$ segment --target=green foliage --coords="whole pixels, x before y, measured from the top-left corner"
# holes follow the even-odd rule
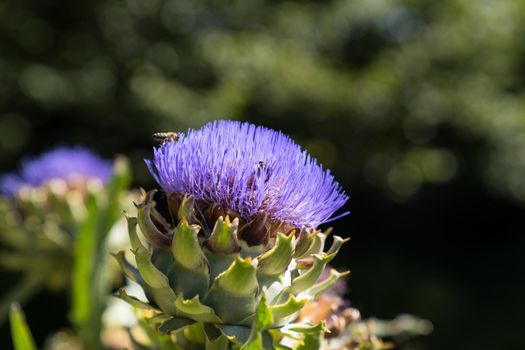
[[[10,314],[11,332],[13,341],[14,349],[17,350],[35,350],[37,349],[29,328],[25,320],[25,316],[23,312],[17,304],[12,304]]]
[[[107,297],[110,291],[111,283],[104,271],[107,261],[105,244],[108,233],[121,214],[121,196],[130,183],[130,175],[127,160],[123,158],[118,158],[115,163],[113,175],[106,188],[105,196],[95,193],[87,193],[86,216],[77,234],[74,244],[74,257],[72,276],[72,302],[71,319],[77,328],[78,334],[85,348],[96,350],[101,349],[100,336],[102,328],[101,320]]]
[[[95,195],[89,195],[87,202],[87,212],[86,219],[81,227],[75,242],[75,255],[76,257],[72,275],[73,279],[72,298],[74,307],[72,311],[72,318],[74,322],[81,323],[89,319],[89,315],[93,307],[90,301],[91,297],[90,295],[92,283],[91,279],[92,273],[92,268],[95,263],[92,259],[94,252],[97,238],[95,233],[96,227],[98,210]]]

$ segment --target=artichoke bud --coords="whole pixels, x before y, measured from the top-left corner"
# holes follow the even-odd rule
[[[172,228],[154,207],[153,191],[143,195],[143,202],[137,205],[138,218],[128,218],[128,226],[132,250],[135,256],[136,268],[125,260],[123,253],[116,254],[116,258],[127,276],[141,284],[149,301],[145,305],[120,292],[119,297],[140,308],[150,308],[156,315],[150,322],[158,322],[161,332],[174,332],[190,343],[196,334],[200,334],[207,344],[228,341],[232,344],[247,344],[248,340],[255,341],[249,330],[264,319],[265,324],[256,335],[268,343],[270,328],[277,329],[294,320],[305,303],[329,288],[345,275],[334,270],[326,280],[318,281],[326,266],[346,240],[334,236],[332,247],[323,253],[326,235],[317,230],[292,230],[286,225],[271,222],[267,213],[260,212],[250,220],[243,219],[236,213],[231,214],[217,205],[206,205],[187,196],[174,197],[168,194],[168,201],[172,201],[171,216],[176,206],[176,225]],[[179,198],[178,203],[172,198]]]

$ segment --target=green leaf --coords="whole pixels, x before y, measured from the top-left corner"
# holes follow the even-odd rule
[[[205,345],[207,337],[207,334],[205,330],[204,324],[200,322],[198,322],[184,328],[183,333],[185,338],[191,343],[202,345]]]
[[[266,330],[274,321],[274,319],[272,311],[268,305],[265,293],[263,293],[257,309],[255,324],[257,330],[260,331]]]
[[[205,253],[209,263],[210,271],[210,278],[212,282],[216,277],[227,269],[235,260],[239,255],[238,253],[229,255],[217,254],[209,251],[209,249],[205,248]]]
[[[178,262],[172,263],[169,271],[168,278],[174,290],[177,295],[182,295],[186,298],[190,299],[197,295],[205,295],[209,288],[209,274],[199,271],[193,271],[186,268],[177,263]]]
[[[251,332],[251,327],[238,326],[226,325],[216,325],[223,334],[231,341],[238,344],[244,344],[249,340]]]
[[[258,283],[256,277],[255,267],[251,263],[251,258],[241,259],[243,258],[236,258],[229,268],[218,276],[214,281],[203,301],[206,305],[210,305],[224,323],[235,324],[244,320],[255,313],[257,305],[255,295],[258,289]],[[250,324],[252,320],[246,320],[246,324]]]
[[[170,314],[174,313],[175,311],[174,303],[176,299],[176,295],[169,283],[169,279],[155,266],[151,260],[151,252],[147,252],[146,254],[142,254],[137,251],[132,251],[135,255],[137,266],[141,276],[145,283],[141,286],[144,288],[146,294],[150,300],[154,300],[157,305],[161,308],[161,310]]]
[[[142,283],[142,278],[138,270],[126,260],[124,251],[120,251],[116,254],[112,254],[112,255],[117,261],[121,269],[127,277],[131,279],[133,281],[140,284]]]
[[[206,242],[207,247],[212,251],[219,254],[232,254],[240,251],[240,247],[237,236],[238,233],[239,219],[235,218],[231,223],[228,215],[224,220],[222,216],[220,216],[215,223],[213,230],[209,238]]]
[[[298,242],[298,248],[301,252],[301,254],[295,254],[296,259],[306,258],[310,256],[315,254],[319,254],[323,252],[326,235],[317,231],[313,231],[315,232],[309,234],[303,242]]]
[[[171,336],[168,334],[162,334],[159,330],[157,324],[151,322],[150,319],[139,319],[138,321],[141,329],[140,340],[136,339],[133,332],[128,329],[128,334],[133,344],[133,349],[138,350],[184,350],[174,343]],[[143,338],[145,336],[147,340]],[[146,344],[143,343],[144,340]]]
[[[255,319],[253,320],[251,329],[249,333],[248,339],[244,340],[245,332],[238,336],[237,337],[242,345],[240,350],[254,350],[273,349],[273,340],[265,330],[273,324],[273,315],[268,305],[265,293],[263,293],[259,302],[255,316]],[[262,340],[266,337],[266,341]]]
[[[290,295],[288,300],[284,303],[276,305],[272,305],[270,308],[274,318],[276,321],[281,320],[297,312],[302,309],[302,307],[307,303],[307,299],[298,300],[292,295]]]
[[[176,228],[171,246],[173,257],[178,263],[189,270],[196,271],[207,274],[209,270],[207,260],[203,253],[198,240],[198,234],[200,227],[196,225],[189,225],[186,220],[182,220]]]
[[[126,216],[126,218],[128,225],[128,233],[132,250],[135,250],[140,252],[143,253],[147,252],[148,250],[142,243],[138,235],[137,230],[137,223],[138,219],[134,217],[130,217]]]
[[[221,290],[234,294],[243,295],[254,294],[258,287],[258,283],[256,277],[256,268],[251,263],[251,258],[242,259],[239,256],[228,269],[218,276],[214,282]]]
[[[258,305],[254,321],[248,339],[244,341],[240,349],[241,350],[263,350],[263,340],[262,331],[266,330],[273,322],[273,315],[268,305],[265,293],[263,293],[260,301]]]
[[[82,324],[88,321],[93,310],[92,300],[90,296],[91,291],[92,275],[94,268],[93,256],[97,243],[98,238],[96,234],[97,223],[99,212],[97,206],[97,199],[93,193],[88,192],[87,205],[86,203],[87,213],[85,219],[78,231],[74,245],[74,254],[75,258],[73,263],[72,280],[72,311],[71,316],[74,323],[78,324]]]
[[[94,191],[88,187],[86,203],[87,214],[76,235],[74,246],[74,256],[72,276],[72,308],[71,317],[76,327],[84,348],[94,349],[100,349],[102,346],[100,341],[101,317],[110,287],[108,281],[104,276],[105,260],[104,249],[105,239],[115,222],[121,214],[121,192],[129,185],[130,179],[129,168],[124,157],[118,157],[115,162],[112,177],[104,192]]]
[[[338,236],[333,236],[333,242],[331,246],[327,252],[325,252],[329,255],[332,255],[333,253],[334,257],[338,252],[342,245],[350,240],[350,238],[348,238],[344,239]]]
[[[296,323],[290,324],[281,329],[284,331],[282,332],[291,331],[305,334],[310,333],[315,333],[328,331],[326,327],[325,322],[321,322],[321,323],[313,325],[312,324]]]
[[[184,195],[182,199],[180,201],[179,208],[177,214],[178,221],[179,220],[184,220],[188,222],[193,222],[195,214],[194,213],[195,209],[194,208],[195,201],[193,197],[186,195]]]
[[[314,236],[316,235],[316,231],[308,230],[307,231],[306,229],[301,231],[296,242],[294,254],[294,258],[298,259],[303,258],[311,246],[313,241]]]
[[[155,289],[161,289],[170,288],[169,282],[167,277],[152,263],[151,258],[151,252],[142,253],[137,250],[133,251],[136,261],[139,272],[146,284]]]
[[[318,283],[306,290],[306,293],[314,297],[321,295],[332,287],[341,279],[345,277],[350,274],[350,271],[346,271],[341,273],[334,269],[331,269],[329,277],[321,282]]]
[[[150,243],[157,247],[164,248],[169,248],[171,245],[171,239],[163,232],[158,228],[160,227],[168,233],[170,229],[169,225],[166,221],[154,208],[156,204],[153,200],[153,197],[156,191],[154,190],[145,194],[142,203],[136,205],[137,209],[137,220],[141,231]]]
[[[240,350],[275,350],[274,343],[272,336],[266,331],[261,332],[256,330],[256,328],[252,327],[249,338],[242,344]]]
[[[222,323],[221,319],[216,315],[214,310],[208,306],[202,304],[199,299],[199,295],[196,295],[193,299],[183,300],[182,296],[178,296],[175,302],[175,307],[176,307],[178,316],[189,318],[200,322],[215,323]]]
[[[241,346],[240,350],[263,350],[263,344],[262,337],[260,333],[261,332],[255,332],[255,335],[253,339],[251,339],[245,343]]]
[[[152,288],[148,285],[144,283],[143,288],[145,293],[148,297],[149,300],[153,300],[158,307],[164,312],[170,315],[175,315],[176,313],[175,305],[174,305],[176,298],[175,292],[170,288]]]
[[[12,304],[10,314],[11,331],[14,348],[16,350],[36,350],[36,346],[34,340],[32,336],[29,328],[25,320],[25,316],[20,308],[17,304]]]
[[[322,345],[322,334],[318,333],[320,334],[305,334],[302,340],[294,350],[317,350],[321,349]]]
[[[106,185],[107,200],[107,204],[102,217],[100,230],[101,228],[102,238],[105,238],[114,224],[122,214],[120,194],[128,187],[131,182],[131,174],[129,164],[127,160],[124,156],[117,156],[114,162],[112,177],[107,186]]]
[[[206,339],[205,350],[228,350],[230,349],[229,345],[230,343],[227,337],[223,335],[220,336],[214,340]]]
[[[147,318],[147,322],[148,322],[151,324],[160,324],[165,322],[171,319],[172,317],[171,315],[164,312],[162,312],[150,318]]]
[[[160,311],[155,308],[151,305],[142,301],[141,301],[135,297],[131,296],[129,296],[123,288],[120,288],[116,297],[117,297],[125,301],[134,307],[141,309],[147,310]]]
[[[285,271],[292,260],[295,242],[293,233],[288,236],[279,233],[274,247],[259,257],[258,262],[258,271],[268,275],[279,275]]]
[[[163,323],[159,328],[160,332],[165,333],[169,333],[178,330],[195,323],[195,321],[189,319],[183,318],[171,318]]]
[[[316,254],[313,256],[314,260],[313,264],[310,269],[305,272],[301,275],[292,280],[291,286],[287,288],[287,292],[293,294],[297,294],[307,289],[313,285],[318,280],[322,273],[328,261],[334,257],[321,252],[321,254]]]
[[[196,295],[203,295],[208,290],[210,281],[208,261],[201,248],[199,243],[198,236],[199,227],[194,225],[190,225],[184,220],[179,223],[175,231],[172,242],[171,251],[164,255],[164,252],[157,252],[155,264],[164,271],[167,271],[168,278],[175,290],[176,294],[182,294],[186,298],[192,298]]]
[[[306,256],[308,256],[316,254],[320,254],[323,252],[326,238],[326,235],[323,233],[317,233],[314,237],[312,244],[306,253]]]

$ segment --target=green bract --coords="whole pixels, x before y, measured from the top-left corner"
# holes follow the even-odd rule
[[[204,210],[191,198],[187,196],[175,200],[168,196],[169,206],[175,225],[170,225],[155,208],[154,191],[144,194],[142,203],[137,205],[138,216],[128,218],[130,240],[135,258],[135,266],[126,261],[122,252],[115,255],[127,276],[142,285],[149,302],[145,303],[120,291],[119,296],[134,306],[153,311],[151,322],[158,323],[160,332],[172,334],[175,342],[184,348],[207,349],[273,349],[282,336],[280,328],[293,322],[303,305],[328,289],[346,274],[332,270],[329,277],[319,282],[320,277],[328,262],[332,260],[345,240],[335,236],[332,246],[324,253],[325,234],[314,230],[280,232],[259,217],[247,223],[233,214],[218,215],[218,210],[210,209],[215,215],[197,215]],[[245,237],[250,237],[250,230],[262,230],[268,233],[262,244],[248,245]],[[303,332],[316,332],[323,328],[320,324],[316,327],[302,327]]]

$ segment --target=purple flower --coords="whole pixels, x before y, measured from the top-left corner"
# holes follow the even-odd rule
[[[4,175],[0,180],[0,192],[9,196],[14,196],[22,186],[29,186],[34,187],[39,186],[52,179],[62,179],[66,180],[72,177],[78,177],[86,179],[98,179],[104,183],[110,178],[112,169],[112,163],[99,157],[86,148],[78,147],[59,147],[46,152],[35,158],[24,159],[21,163],[20,169],[18,173],[15,172]]]
[[[271,220],[284,222],[299,227],[316,228],[319,224],[329,221],[332,216],[348,199],[341,187],[335,180],[333,176],[288,137],[280,132],[247,123],[228,121],[216,121],[206,125],[199,130],[189,130],[186,135],[180,135],[178,141],[167,142],[154,150],[154,160],[145,160],[151,172],[160,186],[168,193],[186,194],[210,204],[217,204],[224,208],[234,211],[246,219],[251,219],[261,211],[268,214]]]

